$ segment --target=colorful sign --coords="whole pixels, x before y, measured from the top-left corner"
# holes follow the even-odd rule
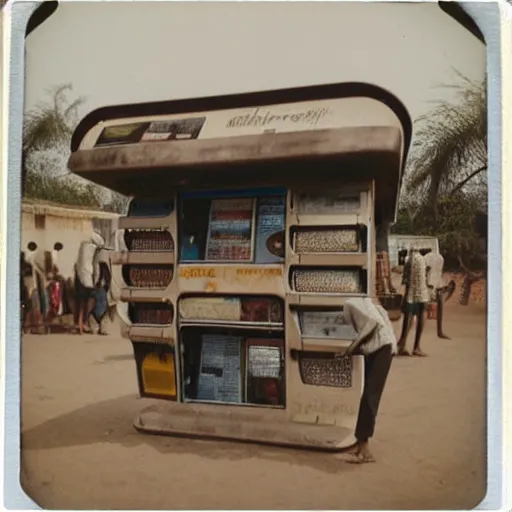
[[[242,377],[241,370],[242,338],[233,336],[213,335],[202,335],[201,363],[198,384],[197,400],[239,403],[242,401]]]
[[[104,128],[96,142],[95,146],[108,146],[117,145],[138,143],[145,131],[149,126],[150,122],[138,122],[140,123],[118,124],[120,125],[109,126]]]
[[[205,259],[211,261],[252,261],[252,229],[255,199],[249,198],[243,199],[214,199],[211,204],[209,227]]]
[[[152,121],[145,133],[142,136],[141,142],[159,141],[166,140],[186,140],[197,139],[206,119],[205,117],[196,118],[180,119],[165,121]]]
[[[286,200],[284,196],[278,197],[269,197],[259,198],[258,204],[255,256],[255,263],[275,263],[283,261],[285,253],[285,218]]]
[[[192,279],[213,278],[217,278],[217,272],[216,268],[210,267],[181,267],[179,273],[179,277],[185,279]]]
[[[198,139],[207,139],[251,135],[258,135],[270,132],[280,133],[330,129],[358,126],[399,126],[398,119],[392,110],[380,101],[365,97],[350,97],[262,106],[231,109],[171,115],[136,117],[130,119],[131,124],[127,124],[128,120],[109,120],[104,123],[113,125],[105,128],[97,141],[96,146],[106,145],[106,139],[110,138],[107,144],[115,144],[115,138],[107,134],[107,130],[121,128],[126,130],[135,124],[142,126],[141,130],[128,136],[119,136],[117,144],[167,140]]]
[[[281,267],[275,268],[277,267],[269,268],[263,268],[253,267],[255,268],[247,267],[242,267],[234,269],[237,276],[245,276],[249,277],[256,276],[283,276],[283,270]]]

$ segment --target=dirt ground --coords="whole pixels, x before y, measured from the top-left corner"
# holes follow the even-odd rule
[[[447,308],[446,330],[453,340],[436,339],[434,321],[427,322],[423,348],[430,356],[426,358],[396,358],[384,393],[373,446],[378,463],[356,466],[344,463],[338,455],[262,446],[143,435],[133,429],[132,422],[137,412],[151,401],[137,399],[135,368],[129,342],[116,337],[53,335],[24,337],[22,360],[22,484],[29,496],[44,508],[73,509],[460,509],[474,508],[484,497],[486,488],[485,452],[485,360],[485,309],[481,306],[464,307],[453,304]]]

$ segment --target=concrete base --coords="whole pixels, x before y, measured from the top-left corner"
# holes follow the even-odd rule
[[[150,406],[141,412],[134,422],[134,427],[139,431],[151,434],[218,439],[308,449],[331,451],[342,451],[354,445],[356,441],[352,431],[342,426],[301,423],[287,420],[283,410],[278,411],[265,409],[227,406],[219,405],[179,404],[169,402]]]

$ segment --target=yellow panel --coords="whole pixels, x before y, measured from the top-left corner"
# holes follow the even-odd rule
[[[144,390],[145,393],[172,397],[176,397],[176,381],[174,356],[171,354],[160,356],[156,354],[148,354],[144,359],[142,365],[142,374]]]

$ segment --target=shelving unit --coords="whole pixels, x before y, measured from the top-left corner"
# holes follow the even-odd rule
[[[111,256],[111,264],[116,265],[136,265],[143,264],[152,265],[161,264],[163,265],[174,264],[175,260],[175,252],[152,252],[130,251],[119,251],[117,252],[113,252]]]
[[[128,338],[134,344],[140,345],[141,350],[145,350],[143,346],[159,345],[173,352],[177,337],[176,326],[176,307],[168,300],[168,292],[176,280],[176,246],[175,237],[177,224],[176,213],[176,198],[174,197],[165,204],[160,204],[152,211],[151,203],[132,201],[128,215],[119,220],[119,228],[124,230],[124,243],[127,250],[114,252],[111,256],[112,265],[120,266],[123,285],[120,300],[128,304],[128,317],[130,321],[122,330],[124,336]],[[136,266],[140,271],[146,267],[158,271],[160,266],[172,275],[168,284],[162,287],[138,286],[130,286],[126,279],[127,269],[131,266]],[[130,305],[139,305],[146,304],[149,309],[153,303],[156,308],[161,308],[162,303],[170,307],[169,324],[164,324],[135,321],[130,312]],[[177,393],[179,393],[179,367],[176,366],[176,379]]]
[[[374,249],[372,244],[374,225],[373,213],[374,207],[374,182],[338,188],[333,187],[332,197],[326,197],[324,188],[315,201],[315,191],[290,191],[288,195],[286,231],[287,256],[285,273],[287,278],[286,309],[287,336],[289,341],[290,348],[304,352],[312,352],[343,353],[354,339],[332,336],[313,336],[305,334],[297,318],[303,311],[315,311],[321,314],[342,309],[345,301],[354,297],[372,294]],[[298,290],[295,285],[295,272],[306,272],[307,281],[314,283],[318,273],[319,282],[330,274],[340,288],[337,292],[322,293],[321,288],[327,288],[320,283],[316,290],[313,285],[311,291]],[[344,291],[343,286],[344,272],[350,270],[359,276],[361,289],[353,291],[354,282]],[[321,252],[317,243],[325,243],[326,250]],[[302,239],[301,244],[296,243],[300,235]],[[342,250],[345,244],[346,250]]]
[[[179,334],[180,365],[183,369],[181,400],[188,402],[213,403],[227,403],[240,406],[284,407],[286,398],[284,392],[285,387],[284,285],[283,236],[285,220],[285,189],[261,189],[254,191],[219,191],[212,194],[198,192],[184,195],[180,198],[180,218],[189,218],[180,227],[181,240],[188,244],[186,252],[179,247],[180,260],[177,265],[177,327]],[[255,354],[246,351],[247,343],[266,345],[270,339],[274,339],[278,347],[281,368],[280,373],[268,386],[277,386],[279,399],[265,398],[262,382],[248,377],[248,368]],[[234,384],[234,358],[223,355],[223,350],[236,339],[239,345],[240,399],[234,400],[235,392],[227,402],[223,396],[229,383]],[[204,358],[216,363],[204,368]],[[230,362],[220,363],[226,356]],[[221,368],[224,363],[226,368],[225,374]]]

